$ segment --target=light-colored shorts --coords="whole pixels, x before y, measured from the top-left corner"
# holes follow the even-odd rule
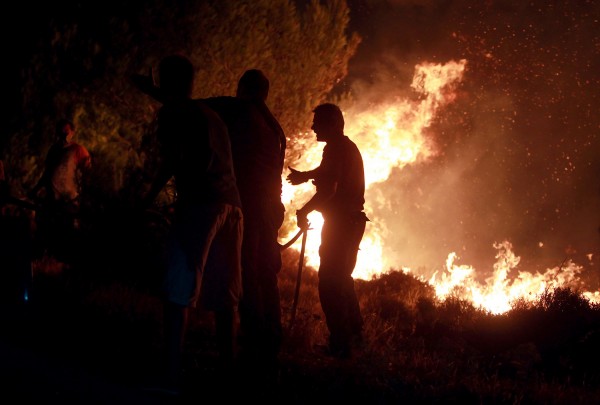
[[[241,208],[228,204],[215,204],[211,205],[193,205],[177,208],[172,230],[167,243],[167,267],[165,283],[166,300],[183,306],[196,307],[199,300],[205,309],[210,310],[228,309],[236,307],[242,294],[241,273],[241,248],[243,233],[243,218]]]

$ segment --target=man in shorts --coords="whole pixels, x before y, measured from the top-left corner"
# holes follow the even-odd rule
[[[167,244],[167,265],[165,285],[165,338],[167,361],[167,383],[177,387],[181,368],[182,346],[184,342],[188,311],[199,303],[207,310],[214,311],[218,349],[222,368],[230,367],[234,361],[236,333],[236,312],[242,289],[241,278],[241,246],[243,230],[243,219],[240,199],[233,167],[230,142],[225,125],[216,114],[201,101],[191,99],[195,69],[187,58],[180,56],[168,56],[161,61],[159,68],[159,79],[161,91],[165,98],[158,115],[157,137],[161,148],[161,167],[144,201],[144,207],[152,202],[170,178],[174,178],[177,196],[171,232]]]

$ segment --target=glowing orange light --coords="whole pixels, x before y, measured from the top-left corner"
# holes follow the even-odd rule
[[[353,106],[344,109],[346,134],[355,142],[361,151],[365,165],[366,195],[365,211],[368,217],[375,199],[386,196],[369,194],[369,187],[376,183],[384,185],[393,169],[400,169],[407,165],[425,162],[436,155],[435,147],[425,134],[425,130],[432,124],[441,108],[456,99],[456,87],[462,80],[466,65],[466,59],[442,64],[425,63],[416,65],[411,87],[419,96],[416,101],[407,97],[384,101],[370,105],[367,109]],[[510,304],[517,298],[535,299],[546,287],[558,286],[574,282],[581,268],[571,262],[561,269],[550,269],[541,275],[521,271],[511,282],[508,276],[521,260],[513,253],[511,244],[506,241],[493,246],[498,250],[492,276],[480,284],[474,279],[475,269],[467,265],[456,265],[457,254],[449,253],[443,273],[434,275],[429,281],[434,287],[439,298],[457,295],[494,313],[501,313],[510,309]],[[383,244],[388,231],[384,218],[377,218],[368,223],[361,245],[354,273],[355,278],[367,279],[393,268],[398,268],[397,264],[387,262],[383,254]],[[307,216],[311,224],[305,252],[307,265],[318,268],[319,261],[318,250],[323,219],[317,211]],[[284,178],[283,199],[287,209],[293,212],[304,204],[315,192],[313,184],[309,183],[291,187]],[[324,145],[312,138],[303,145],[303,158],[293,166],[300,170],[308,170],[319,166]],[[587,292],[585,296],[593,302],[600,302],[600,294]],[[295,231],[285,235],[281,239],[287,241]],[[299,250],[300,241],[293,246]],[[406,267],[404,271],[412,271]]]
[[[461,79],[466,65],[465,59],[441,64],[424,63],[416,66],[411,87],[420,96],[416,101],[408,98],[385,101],[362,110],[351,107],[345,110],[346,133],[357,145],[361,151],[364,161],[367,192],[365,210],[369,216],[370,206],[368,189],[371,184],[386,182],[393,168],[401,168],[408,164],[426,160],[435,154],[431,141],[424,135],[424,130],[432,124],[438,109],[455,99],[455,87]],[[367,279],[386,270],[386,265],[382,253],[382,239],[386,231],[384,222],[374,221],[368,223],[362,243],[353,277]],[[317,267],[319,262],[318,249],[320,242],[320,231],[323,220],[319,213],[313,212],[308,217],[312,227],[307,240],[306,252],[307,264]],[[305,183],[299,186],[291,186],[284,180],[283,201],[292,212],[307,201],[314,192],[314,186],[310,183]],[[302,159],[297,164],[298,170],[307,170],[315,168],[320,162],[324,145],[318,143],[313,138],[305,144]],[[290,234],[281,239],[290,238]]]

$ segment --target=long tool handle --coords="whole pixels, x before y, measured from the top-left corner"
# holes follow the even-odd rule
[[[299,260],[297,276],[294,297],[292,308],[290,324],[289,328],[291,329],[295,321],[297,307],[299,296],[301,281],[302,272],[304,261],[306,242],[307,238],[308,226],[303,231],[302,242]]]

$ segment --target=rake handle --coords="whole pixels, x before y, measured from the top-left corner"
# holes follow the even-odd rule
[[[299,260],[298,267],[294,297],[292,307],[291,317],[290,324],[289,328],[291,329],[295,321],[297,307],[299,296],[301,281],[302,272],[304,259],[307,236],[308,227],[302,230],[302,242]]]

